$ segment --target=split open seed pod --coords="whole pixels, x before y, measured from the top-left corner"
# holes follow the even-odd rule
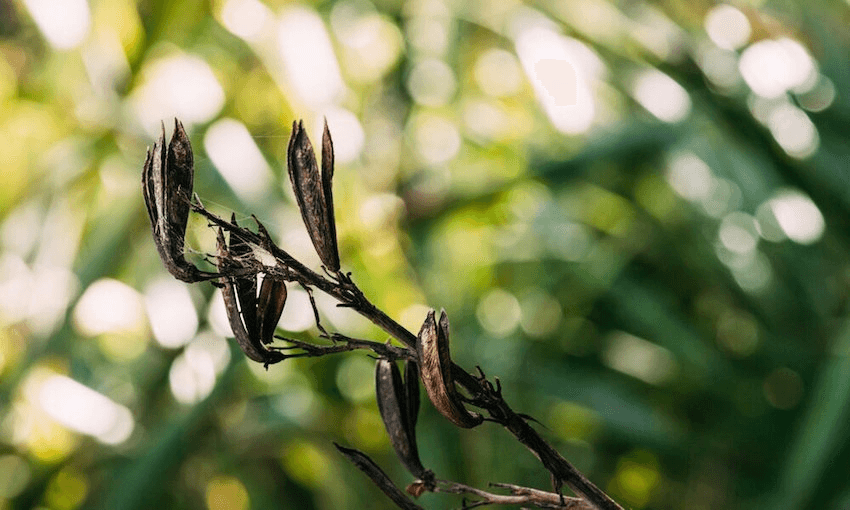
[[[419,403],[419,395],[418,374],[407,372],[407,380],[403,381],[401,374],[396,363],[385,359],[379,359],[376,366],[376,391],[379,410],[393,447],[402,462],[412,474],[418,478],[428,478],[428,473],[421,463],[416,442],[415,427]],[[414,391],[416,396],[412,397]]]
[[[461,428],[471,428],[483,422],[483,418],[480,414],[466,410],[461,396],[456,387],[452,371],[452,363],[449,350],[449,325],[446,313],[442,309],[439,324],[435,321],[435,310],[430,310],[418,335],[416,344],[419,363],[420,376],[429,398],[437,410],[453,423]]]
[[[287,152],[287,166],[294,193],[304,222],[316,252],[327,269],[334,272],[339,271],[340,265],[337,242],[332,189],[332,182],[334,167],[333,145],[328,128],[325,122],[322,144],[322,170],[320,174],[313,148],[301,121],[293,122],[293,129]]]
[[[222,294],[229,323],[239,346],[248,357],[267,366],[283,360],[286,356],[278,351],[266,349],[265,344],[272,343],[275,328],[283,310],[287,295],[285,283],[274,280],[268,277],[264,277],[257,296],[257,275],[252,274],[248,276],[224,276],[219,280],[222,285]],[[231,233],[229,246],[226,245],[223,232],[219,229],[217,238],[218,244],[218,258],[219,270],[223,273],[231,272],[240,257],[247,256],[251,251],[250,247]]]
[[[168,271],[177,279],[191,283],[210,279],[219,275],[202,271],[185,259],[184,250],[185,236],[190,208],[190,199],[193,187],[193,154],[190,142],[181,123],[175,118],[175,128],[170,142],[166,149],[164,124],[162,128],[162,134],[147,153],[142,176],[142,186],[145,202],[152,228],[154,241],[161,259]]]

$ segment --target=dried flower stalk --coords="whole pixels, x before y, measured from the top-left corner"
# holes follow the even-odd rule
[[[340,272],[335,231],[331,185],[333,173],[333,147],[326,124],[323,136],[322,175],[318,171],[312,148],[300,122],[295,124],[288,151],[289,173],[308,232],[329,275],[317,274],[276,245],[258,221],[258,234],[209,212],[200,202],[190,202],[193,171],[191,147],[180,122],[175,120],[175,134],[166,150],[163,132],[146,158],[143,173],[143,191],[158,251],[166,267],[176,278],[190,282],[219,277],[229,320],[238,344],[250,359],[269,365],[287,358],[324,355],[366,348],[381,357],[376,378],[377,392],[386,426],[402,461],[419,479],[408,485],[408,493],[418,496],[424,491],[474,494],[482,500],[463,505],[470,508],[487,504],[523,504],[542,508],[619,510],[623,508],[580,473],[528,423],[529,416],[515,413],[503,399],[498,377],[493,385],[481,370],[475,377],[451,361],[449,349],[449,323],[443,310],[438,323],[432,309],[417,337],[370,302],[349,276]],[[497,485],[511,490],[512,495],[497,495],[449,481],[437,480],[431,472],[421,467],[415,443],[415,428],[419,399],[417,369],[413,361],[418,361],[420,376],[435,407],[456,425],[468,428],[479,424],[486,418],[467,410],[463,402],[470,402],[489,413],[487,420],[502,426],[535,455],[552,476],[555,493],[503,484]],[[321,335],[334,341],[332,346],[287,339],[289,347],[267,349],[286,300],[287,281],[296,281],[308,290],[317,289],[339,300],[339,304],[360,313],[405,346],[401,347],[329,333],[319,323],[319,314],[311,295],[311,302]],[[183,258],[183,246],[189,209],[202,215],[218,230],[218,273],[201,272]],[[364,453],[338,446],[340,451],[379,486],[401,508],[419,509]],[[408,361],[403,383],[394,362],[401,358]],[[564,497],[559,490],[564,483],[583,499]],[[461,383],[470,398],[460,395],[454,383]],[[223,230],[230,232],[230,244],[225,243]],[[270,264],[265,256],[258,258],[261,251],[275,259]],[[264,274],[258,293],[258,272]]]

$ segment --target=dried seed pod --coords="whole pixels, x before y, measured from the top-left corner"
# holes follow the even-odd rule
[[[333,162],[333,148],[326,122],[322,145],[322,174],[320,175],[312,145],[303,127],[303,122],[294,122],[287,153],[288,172],[302,217],[316,251],[324,265],[331,271],[339,271],[340,266],[336,234],[332,192]]]
[[[259,322],[257,316],[257,289],[255,276],[251,275],[250,277],[240,278],[232,278],[239,306],[239,310],[249,338],[256,338],[260,335],[257,329]],[[248,243],[231,234],[229,238],[229,244],[226,251],[231,255],[230,259],[219,257],[219,269],[222,273],[227,269],[231,269],[236,265],[232,259],[238,260],[250,256],[252,251]],[[235,214],[231,214],[231,223],[238,226]],[[221,256],[221,247],[218,248]]]
[[[272,342],[274,330],[286,300],[286,286],[281,282],[276,282],[269,278],[265,278],[261,287],[259,301],[256,295],[256,275],[245,277],[226,276],[220,279],[222,286],[222,294],[229,323],[239,346],[250,359],[268,365],[284,360],[286,356],[277,351],[267,349],[263,344]],[[219,256],[219,270],[224,274],[232,265],[232,258],[250,248],[232,235],[230,249],[226,246],[223,233],[220,228],[217,236]]]
[[[379,410],[392,444],[399,458],[411,473],[418,478],[427,478],[427,473],[420,460],[416,443],[415,428],[415,414],[416,410],[412,408],[412,403],[418,408],[418,393],[416,402],[412,402],[408,397],[409,386],[402,381],[401,373],[395,363],[386,359],[379,359],[376,366],[376,391]],[[413,378],[417,380],[417,375],[413,373]]]
[[[162,134],[147,153],[142,176],[142,185],[145,202],[152,228],[154,240],[161,259],[169,272],[176,278],[190,283],[215,278],[217,274],[201,271],[185,259],[184,252],[185,235],[190,209],[189,201],[193,186],[193,154],[189,140],[181,123],[175,118],[175,129],[167,149],[165,143],[165,129],[162,125]]]
[[[479,425],[484,420],[481,415],[467,410],[455,385],[449,348],[449,324],[445,310],[441,311],[439,326],[435,320],[435,310],[430,310],[417,338],[416,344],[419,361],[420,375],[430,400],[439,412],[456,425],[463,428],[469,428]]]
[[[406,496],[392,481],[389,477],[374,461],[361,451],[354,449],[344,447],[334,442],[334,445],[344,456],[373,481],[381,491],[383,491],[397,506],[403,510],[424,510],[421,506],[417,505]]]
[[[408,414],[408,420],[411,430],[415,431],[415,427],[417,422],[420,405],[419,372],[417,363],[410,359],[405,362],[405,372],[404,377],[405,391],[406,407]]]
[[[287,289],[285,283],[265,276],[260,287],[260,291],[257,304],[257,321],[260,326],[260,339],[263,344],[270,344],[273,340],[274,332],[283,310],[287,297]]]

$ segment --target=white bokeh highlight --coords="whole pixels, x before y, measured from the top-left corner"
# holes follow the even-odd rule
[[[632,83],[631,94],[644,108],[660,120],[669,123],[675,123],[684,120],[691,111],[691,102],[690,97],[686,90],[674,80],[667,75],[655,69],[648,69],[637,74]]]
[[[804,245],[813,244],[821,238],[825,230],[825,221],[822,213],[810,198],[798,190],[781,190],[776,196],[769,201],[770,207],[779,225],[790,240]]]
[[[80,45],[86,37],[91,26],[91,13],[86,0],[24,0],[23,2],[37,26],[51,46],[58,50],[70,50]]]
[[[264,32],[264,28],[273,21],[273,14],[267,6],[258,0],[227,0],[222,7],[220,17],[225,28],[235,35],[247,41],[257,41]]]
[[[547,23],[527,20],[518,27],[514,38],[515,48],[523,69],[532,86],[538,101],[555,128],[564,133],[575,134],[586,132],[593,123],[596,113],[596,104],[591,92],[589,80],[593,75],[595,54],[582,43],[574,39],[568,38],[559,33]]]
[[[144,307],[142,297],[135,289],[123,283],[113,279],[104,278],[96,281],[87,288],[76,304],[73,314],[73,320],[76,327],[81,334],[88,336],[137,330],[144,320]]]
[[[103,443],[112,445],[119,444],[127,440],[133,431],[135,423],[131,413],[126,407],[117,403],[100,393],[74,380],[62,375],[51,375],[41,382],[37,393],[40,406],[49,416],[70,430],[91,436]]]
[[[782,38],[774,40],[770,39],[760,41],[751,45],[744,50],[739,61],[739,70],[745,81],[754,93],[765,98],[775,98],[781,96],[790,90],[803,92],[816,84],[817,69],[814,61],[805,48],[798,42],[789,38]]]
[[[224,105],[225,95],[221,85],[215,76],[210,66],[200,57],[188,54],[177,54],[154,61],[145,67],[141,74],[143,83],[132,93],[130,101],[141,124],[151,136],[159,136],[163,119],[178,118],[186,125],[208,122],[216,116]],[[167,135],[171,133],[171,123],[167,121]]]
[[[229,118],[219,120],[209,127],[204,138],[204,148],[216,168],[235,193],[245,200],[255,201],[261,198],[270,187],[272,180],[271,168],[266,161],[248,130],[240,121]]]
[[[735,50],[745,45],[749,40],[752,31],[749,21],[744,13],[732,6],[727,4],[721,4],[711,9],[707,14],[704,23],[705,29],[709,37],[718,47],[728,50]]]
[[[145,304],[151,328],[155,339],[164,348],[177,348],[183,346],[193,338],[197,331],[198,325],[198,316],[190,294],[186,284],[169,278],[159,280],[149,285],[145,292]]]
[[[285,9],[279,19],[277,44],[287,82],[291,85],[291,91],[302,102],[315,111],[339,101],[346,89],[329,36],[322,20],[314,11],[301,7]]]

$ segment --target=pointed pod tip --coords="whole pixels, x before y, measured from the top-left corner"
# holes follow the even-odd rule
[[[439,328],[444,336],[448,339],[449,333],[449,320],[445,309],[441,309],[439,321]]]
[[[173,136],[175,136],[179,133],[180,135],[184,137],[186,136],[185,131],[185,129],[181,121],[179,121],[175,116],[174,121],[174,132]]]
[[[426,318],[421,327],[419,335],[428,334],[428,332],[432,330],[436,330],[435,309],[430,309],[427,313]]]

